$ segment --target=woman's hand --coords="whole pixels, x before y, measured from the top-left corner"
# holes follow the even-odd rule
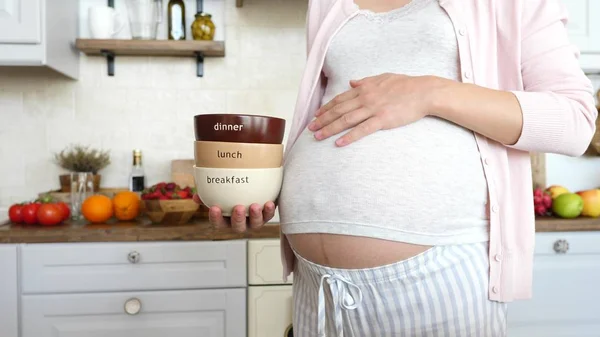
[[[308,125],[309,130],[315,132],[316,140],[323,140],[349,129],[351,130],[335,141],[338,146],[345,146],[379,130],[390,129],[407,125],[421,119],[430,113],[431,105],[430,96],[436,81],[430,76],[415,77],[397,74],[387,73],[350,82],[351,89],[337,96],[318,110],[316,114],[316,119]]]
[[[210,207],[209,212],[209,223],[217,228],[232,228],[238,232],[245,232],[248,228],[255,229],[262,227],[267,222],[271,220],[274,216],[276,207],[274,202],[268,202],[262,207],[257,203],[250,205],[248,218],[245,214],[245,207],[241,205],[235,206],[230,217],[227,218],[222,215],[222,210],[218,207]],[[200,203],[198,196],[194,195],[194,200],[198,203]]]

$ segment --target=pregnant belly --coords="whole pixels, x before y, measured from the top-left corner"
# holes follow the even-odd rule
[[[291,246],[299,255],[308,260],[317,264],[334,268],[351,269],[356,269],[371,268],[389,264],[404,260],[422,253],[432,247],[428,246],[411,244],[365,237],[332,234],[310,233],[292,234],[287,236]]]
[[[427,250],[432,243],[424,241],[393,239],[387,236],[374,236],[373,231],[384,230],[443,237],[448,232],[464,232],[487,223],[487,188],[479,153],[473,133],[448,122],[434,118],[426,118],[418,122],[405,127],[377,132],[343,148],[335,147],[335,137],[317,142],[310,131],[305,130],[293,146],[285,163],[283,184],[279,199],[280,222],[295,251],[309,261],[338,268],[368,268],[404,260]],[[311,228],[303,232],[293,228]]]

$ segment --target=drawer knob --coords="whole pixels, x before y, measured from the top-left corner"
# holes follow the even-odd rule
[[[132,263],[138,263],[140,259],[140,255],[137,251],[133,251],[128,254],[128,260]]]
[[[569,245],[568,241],[564,240],[560,239],[562,240],[558,240],[554,243],[554,247],[553,247],[556,253],[563,254],[567,253],[567,252],[569,249]]]
[[[139,313],[141,309],[141,302],[139,299],[135,298],[131,298],[125,302],[124,309],[127,314],[131,315],[135,315]]]

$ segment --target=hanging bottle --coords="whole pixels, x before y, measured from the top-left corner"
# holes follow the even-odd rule
[[[183,0],[170,0],[168,4],[168,40],[185,40],[186,38],[185,10],[185,5]]]

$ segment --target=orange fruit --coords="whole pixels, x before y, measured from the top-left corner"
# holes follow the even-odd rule
[[[114,214],[118,220],[127,221],[135,219],[139,215],[140,211],[140,199],[137,193],[126,191],[117,193],[112,199]]]
[[[113,214],[113,207],[112,202],[110,198],[106,196],[98,194],[88,197],[83,203],[81,207],[81,212],[84,217],[89,221],[93,223],[101,223],[105,222],[111,218]]]

